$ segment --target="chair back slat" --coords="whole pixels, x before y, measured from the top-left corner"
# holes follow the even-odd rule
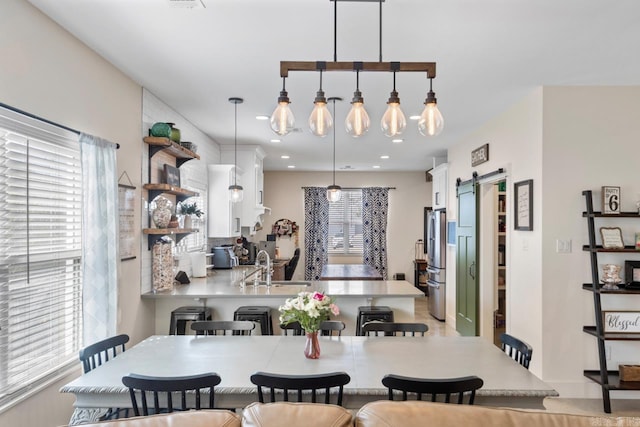
[[[289,401],[289,393],[295,391],[297,395],[297,401],[300,402],[304,401],[304,395],[308,392],[307,399],[310,399],[312,403],[317,403],[318,391],[323,391],[325,395],[325,403],[330,403],[331,397],[336,395],[336,405],[342,405],[343,395],[343,386],[349,383],[350,379],[349,375],[343,372],[337,372],[324,374],[308,375],[286,375],[258,372],[251,376],[251,382],[257,386],[258,390],[258,398],[261,403],[265,403],[263,389],[268,389],[270,392],[270,401],[275,403],[278,392],[282,391],[284,401]],[[331,389],[337,389],[337,393],[331,393]]]
[[[119,353],[125,351],[125,344],[130,340],[129,336],[125,334],[121,334],[92,344],[79,351],[79,358],[83,365],[84,374],[85,373],[89,372],[97,367],[110,360],[110,355],[109,351],[111,351],[111,358],[115,358]]]
[[[416,393],[416,400],[422,400],[422,394],[430,394],[432,403],[438,401],[438,397],[441,396],[445,403],[451,403],[451,395],[457,396],[456,402],[459,404],[464,404],[464,397],[468,395],[468,404],[473,404],[475,397],[476,390],[482,387],[483,383],[482,379],[476,376],[471,376],[455,378],[437,379],[429,379],[408,377],[390,374],[385,376],[382,381],[383,385],[388,388],[388,392],[389,400],[394,400],[394,390],[400,391],[402,396],[402,400],[408,400],[408,393]]]

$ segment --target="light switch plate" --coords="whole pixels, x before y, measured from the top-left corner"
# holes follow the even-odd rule
[[[571,239],[557,239],[556,242],[556,252],[559,253],[571,253],[572,247],[572,243]]]

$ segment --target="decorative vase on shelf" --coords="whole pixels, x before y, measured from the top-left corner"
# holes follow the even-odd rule
[[[167,199],[163,197],[158,197],[154,200],[157,205],[152,214],[152,219],[157,228],[167,228],[171,220],[172,214],[170,206],[171,202]]]
[[[320,347],[318,337],[318,331],[311,332],[306,332],[306,340],[305,344],[304,353],[305,357],[311,359],[318,359],[320,356]]]
[[[151,127],[150,132],[151,136],[158,137],[163,137],[170,138],[171,134],[171,127],[169,124],[162,122],[157,122]]]
[[[601,281],[605,284],[602,287],[602,289],[616,290],[619,289],[618,284],[622,283],[622,279],[621,279],[619,274],[621,269],[621,266],[613,264],[605,264],[601,267],[603,268],[603,273]]]
[[[185,215],[184,218],[184,227],[185,229],[189,229],[193,227],[192,215]]]
[[[176,123],[168,123],[166,124],[170,126],[170,134],[169,138],[174,142],[180,144],[181,134],[180,129],[174,127]]]

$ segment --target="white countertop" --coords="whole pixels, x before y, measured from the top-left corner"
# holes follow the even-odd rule
[[[231,269],[221,270],[214,270],[210,276],[205,278],[191,278],[191,283],[186,285],[175,285],[173,291],[152,292],[144,293],[143,298],[156,298],[187,297],[191,298],[226,297],[230,298],[245,297],[268,297],[281,298],[285,296],[293,296],[302,291],[318,291],[332,296],[351,297],[400,297],[419,298],[424,297],[424,293],[407,281],[399,280],[350,280],[346,281],[338,280],[328,281],[292,282],[277,282],[268,288],[263,285],[255,287],[252,280],[248,280],[243,289],[239,284],[246,267],[241,266]]]

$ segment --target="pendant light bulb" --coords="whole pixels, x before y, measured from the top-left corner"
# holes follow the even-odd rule
[[[324,91],[322,89],[322,70],[320,70],[320,87],[314,101],[314,108],[308,120],[310,130],[314,135],[325,138],[333,126],[333,118],[327,107],[327,102]]]
[[[341,187],[337,185],[331,185],[327,187],[327,189],[326,196],[328,201],[333,203],[339,201],[341,198]]]
[[[285,89],[285,78],[283,78],[283,88],[278,99],[278,105],[274,111],[270,118],[270,126],[275,133],[281,136],[289,134],[295,128],[295,118],[289,106],[290,102],[287,91]]]
[[[353,137],[356,138],[363,135],[368,131],[370,124],[369,116],[364,107],[364,102],[360,91],[356,89],[352,102],[352,107],[347,116],[345,122],[345,127],[348,134]]]
[[[434,93],[431,88],[424,103],[425,107],[420,117],[418,124],[418,129],[421,134],[425,136],[436,136],[440,134],[444,127],[444,119],[437,106],[437,100]],[[431,87],[431,78],[430,80],[430,85]]]
[[[388,106],[381,120],[381,128],[385,136],[389,137],[393,137],[402,133],[406,126],[406,118],[400,107],[400,101],[398,97],[398,93],[395,90],[391,92],[388,102],[387,101]]]
[[[239,103],[243,103],[243,98],[233,97],[229,98],[229,102],[234,103],[234,170],[234,183],[228,187],[230,200],[234,203],[241,202],[243,198],[243,187],[237,184],[237,106]]]

